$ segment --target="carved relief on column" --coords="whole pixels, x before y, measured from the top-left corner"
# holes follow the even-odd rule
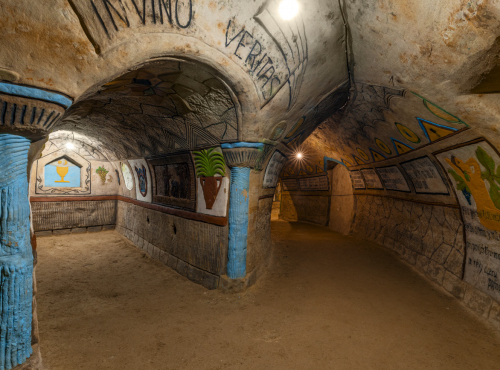
[[[32,278],[33,266],[33,257],[30,236],[30,210],[28,196],[27,166],[30,141],[24,137],[7,134],[0,134],[0,282],[0,369],[7,370],[25,362],[32,353],[31,340],[33,282]]]
[[[52,130],[54,126],[62,117],[65,111],[72,103],[70,99],[60,94],[36,88],[0,82],[0,132],[16,134],[31,138],[45,136]]]

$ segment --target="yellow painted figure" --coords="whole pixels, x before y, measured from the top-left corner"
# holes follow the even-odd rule
[[[491,230],[500,231],[500,209],[497,208],[492,200],[481,173],[481,168],[478,162],[475,158],[470,158],[465,162],[453,156],[450,159],[446,158],[446,161],[453,169],[465,184],[473,197],[476,204],[478,217],[482,225]]]

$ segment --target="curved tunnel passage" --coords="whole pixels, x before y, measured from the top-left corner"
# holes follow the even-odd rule
[[[308,264],[283,272],[285,244],[296,245],[295,257],[311,262],[302,248],[319,237],[349,244],[341,253],[368,253],[339,235],[352,235],[390,250],[446,294],[450,294],[470,313],[484,318],[488,335],[498,331],[500,319],[500,161],[498,127],[498,5],[480,2],[448,3],[367,2],[299,1],[298,14],[282,13],[294,0],[204,2],[111,0],[54,0],[51,13],[40,3],[7,0],[0,11],[6,24],[0,29],[3,51],[0,60],[0,144],[0,161],[5,164],[0,177],[0,257],[2,309],[0,313],[0,369],[19,368],[28,356],[27,366],[40,367],[36,289],[30,290],[32,254],[36,265],[38,237],[41,257],[60,251],[49,244],[101,235],[128,250],[118,233],[153,258],[182,276],[204,288],[251,296],[269,288],[278,271],[297,279]],[[342,276],[341,285],[329,275],[328,286],[336,300],[320,303],[341,309],[341,294],[360,281]],[[387,300],[407,299],[399,307],[412,316],[404,304],[415,299],[397,288]],[[338,248],[326,242],[331,264],[339,266]],[[452,320],[432,316],[450,338]],[[469,368],[471,363],[459,355],[459,362],[448,360],[446,366]],[[359,279],[384,276],[379,265]],[[441,295],[428,308],[434,315],[443,304]],[[301,225],[282,221],[316,223],[335,231]],[[429,355],[426,360],[445,368],[443,358]],[[263,336],[265,342],[279,343],[274,332]],[[310,252],[322,266],[319,249],[311,246]],[[359,368],[378,361],[367,355]],[[300,291],[302,302],[317,300]],[[432,341],[423,334],[420,349]],[[260,297],[273,301],[272,289]],[[28,161],[27,176],[18,172]],[[349,305],[362,298],[350,296]],[[273,226],[276,246],[270,241]],[[345,274],[354,273],[355,263]],[[31,204],[29,223],[26,211]]]

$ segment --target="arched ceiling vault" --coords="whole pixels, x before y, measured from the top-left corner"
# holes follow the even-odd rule
[[[118,158],[129,158],[148,157],[204,147],[217,145],[238,140],[239,114],[239,105],[233,94],[223,82],[198,64],[174,60],[158,61],[129,72],[103,85],[96,93],[81,100],[71,107],[55,129],[76,132],[95,139],[101,143]]]

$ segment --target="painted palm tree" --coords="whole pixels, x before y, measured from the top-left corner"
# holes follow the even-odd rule
[[[194,155],[195,165],[197,175],[200,179],[200,183],[203,189],[206,206],[207,209],[212,209],[219,192],[225,172],[226,167],[223,155],[215,150],[215,148],[211,148],[193,152]]]

